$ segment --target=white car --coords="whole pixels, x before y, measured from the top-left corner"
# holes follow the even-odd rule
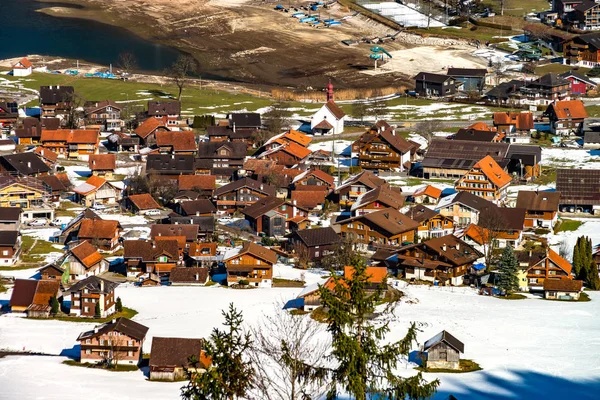
[[[58,217],[49,223],[51,224],[49,225],[56,226],[62,226],[63,224],[67,224],[74,218],[70,217]]]
[[[29,226],[43,226],[47,225],[48,221],[48,220],[44,218],[42,219],[36,219],[29,222],[28,223]]]
[[[224,224],[224,225],[229,223],[232,222],[232,218],[229,216],[222,216],[217,220],[219,224]]]
[[[161,214],[161,210],[157,209],[152,209],[145,212],[145,215],[152,216],[160,216]]]
[[[106,206],[101,204],[94,204],[92,207],[92,209],[97,210],[102,210],[106,209]]]

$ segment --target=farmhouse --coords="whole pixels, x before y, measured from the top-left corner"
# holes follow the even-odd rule
[[[491,156],[486,156],[478,162],[463,176],[455,182],[455,189],[460,192],[465,191],[493,202],[499,203],[505,199],[508,187],[513,180],[498,164]]]
[[[55,280],[16,279],[9,303],[12,312],[19,312],[24,313],[29,317],[48,317],[51,310],[50,302],[52,297],[62,301],[62,293],[60,289],[60,282]]]
[[[245,242],[243,246],[230,249],[225,253],[223,261],[227,270],[227,281],[229,285],[238,283],[243,280],[247,281],[250,285],[258,287],[271,287],[272,283],[273,270],[273,266],[277,261],[277,254],[273,251],[264,247],[251,242]]]
[[[134,134],[139,138],[139,144],[149,147],[155,145],[156,145],[156,132],[162,132],[170,130],[162,120],[154,117],[150,117],[144,121],[134,130]]]
[[[448,235],[454,233],[454,222],[452,218],[440,214],[426,207],[421,204],[417,204],[409,209],[405,214],[406,216],[420,224],[417,230],[417,232],[419,239],[426,239],[439,237]]]
[[[95,154],[89,156],[88,164],[91,171],[94,176],[100,176],[106,179],[112,179],[114,171],[116,167],[116,154]]]
[[[384,208],[392,208],[398,210],[404,205],[404,197],[402,196],[400,187],[392,187],[387,183],[386,183],[359,196],[354,204],[352,204],[351,209],[353,215],[357,216],[380,210]]]
[[[204,286],[209,280],[209,272],[208,268],[200,267],[177,267],[172,269],[170,274],[169,281],[174,286],[180,285],[193,286]]]
[[[160,209],[160,206],[148,192],[143,194],[129,195],[125,200],[125,207],[133,212],[137,214],[144,214],[151,210],[155,210]]]
[[[77,159],[87,161],[90,155],[98,154],[99,136],[99,131],[90,129],[78,129],[74,130],[64,129],[58,129],[56,130],[42,130],[40,141],[43,147],[53,151],[58,154],[60,158]]]
[[[518,192],[516,207],[526,209],[525,222],[525,228],[541,228],[552,229],[557,220],[559,207],[561,196],[561,192],[550,192],[528,191],[522,190]]]
[[[550,129],[553,134],[562,135],[580,134],[585,120],[588,116],[583,103],[581,100],[570,100],[568,101],[557,101],[550,104],[544,113],[550,120]]]
[[[600,213],[600,170],[580,169],[557,169],[556,190],[561,193],[559,209],[562,212],[582,212],[591,213],[595,215]]]
[[[41,86],[39,94],[40,99],[41,117],[44,118],[49,118],[58,117],[62,119],[72,106],[73,97],[75,93],[73,86]]]
[[[76,201],[87,207],[91,207],[95,205],[115,206],[121,199],[121,190],[111,183],[99,176],[92,176],[84,182],[73,189],[76,195]]]
[[[349,206],[357,200],[359,196],[386,183],[386,181],[378,177],[369,171],[364,171],[359,174],[350,177],[344,181],[335,189],[335,193],[339,196],[339,201],[340,205]]]
[[[177,125],[181,114],[181,102],[174,100],[169,100],[167,101],[148,101],[148,116],[152,117],[166,121],[166,125],[169,127]]]
[[[309,263],[318,263],[326,256],[334,252],[340,241],[339,237],[333,228],[329,227],[298,230],[292,233],[289,238],[288,247],[288,251],[293,251],[300,260]]]
[[[178,241],[176,237],[169,237],[169,240],[153,240],[149,241],[143,240],[127,240],[123,241],[124,253],[123,257],[127,268],[127,277],[137,277],[144,273],[162,275],[168,275],[175,267],[183,265],[182,257],[180,253]]]
[[[583,287],[583,283],[581,280],[559,279],[546,279],[543,284],[544,298],[556,300],[578,300]]]
[[[152,344],[150,362],[150,380],[172,381],[181,379],[185,377],[184,368],[192,369],[190,371],[200,372],[205,371],[210,365],[210,361],[204,354],[202,350],[203,346],[203,339],[153,337]],[[200,362],[195,368],[189,365],[189,358],[193,356]]]
[[[398,169],[401,171],[410,170],[412,161],[414,161],[416,151],[418,146],[402,137],[392,128],[389,128],[376,133],[364,133],[353,145],[353,151],[358,152],[358,162],[359,166],[365,169],[385,170],[394,169]]]
[[[79,228],[78,237],[80,240],[89,241],[100,249],[108,251],[112,251],[118,246],[121,231],[123,230],[120,224],[117,220],[89,219],[83,219]]]
[[[115,293],[115,289],[119,284],[96,276],[91,276],[78,282],[69,288],[68,291],[71,295],[71,301],[70,314],[82,317],[95,317],[99,316],[105,318],[115,313],[116,302]],[[96,304],[99,304],[99,315],[96,312]]]
[[[99,275],[108,271],[109,263],[98,251],[94,245],[86,241],[84,241],[68,250],[60,266],[65,272],[64,275],[69,277],[69,281],[77,281],[92,276]],[[86,234],[84,230],[84,235]]]
[[[250,178],[243,178],[221,187],[215,190],[216,203],[218,210],[226,211],[230,213],[253,204],[262,198],[269,196],[275,196],[275,189],[272,185],[265,184]]]

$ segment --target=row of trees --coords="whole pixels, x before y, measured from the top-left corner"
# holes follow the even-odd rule
[[[586,286],[592,290],[600,290],[600,279],[598,275],[598,268],[593,258],[592,254],[593,252],[591,239],[585,236],[580,236],[577,241],[573,251],[573,271],[578,279],[583,281]]]
[[[261,398],[271,400],[299,400],[325,397],[333,399],[343,392],[358,400],[365,400],[374,396],[399,399],[419,399],[433,396],[439,383],[438,379],[427,383],[420,374],[407,378],[398,376],[396,371],[401,361],[407,357],[416,340],[417,329],[413,323],[402,340],[389,343],[385,340],[390,330],[389,323],[395,304],[390,302],[378,318],[373,319],[376,307],[383,302],[386,284],[382,284],[374,292],[366,289],[369,284],[365,263],[356,263],[354,267],[355,273],[349,278],[333,274],[334,290],[320,288],[321,301],[326,314],[324,328],[307,316],[295,315],[279,309],[262,321],[259,328],[244,331],[242,314],[231,304],[227,312],[223,312],[225,329],[214,329],[205,347],[206,356],[213,362],[205,373],[197,373],[193,368],[186,371],[190,381],[182,390],[182,398],[195,400],[214,399]],[[198,360],[191,358],[192,365],[197,367]]]

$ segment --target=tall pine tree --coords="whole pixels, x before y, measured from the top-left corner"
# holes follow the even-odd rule
[[[518,275],[519,265],[511,246],[506,246],[503,252],[499,263],[497,285],[498,288],[508,294],[518,290],[519,286]]]
[[[333,369],[316,368],[316,376],[325,378],[328,382],[328,399],[336,398],[340,390],[345,391],[358,400],[364,400],[371,396],[379,396],[383,398],[406,399],[418,399],[433,396],[439,383],[438,379],[428,383],[419,374],[410,378],[399,377],[395,372],[399,362],[408,355],[416,339],[417,329],[413,323],[405,337],[399,341],[384,345],[386,335],[390,332],[389,323],[382,318],[376,321],[372,320],[377,305],[381,303],[384,296],[384,290],[387,286],[385,282],[372,291],[365,263],[354,265],[354,273],[349,277],[332,274],[334,285],[332,290],[322,287],[319,291],[322,304],[327,313],[327,328],[332,340],[332,360],[336,365]],[[392,305],[388,305],[380,317],[384,317],[392,311]]]
[[[600,278],[598,272],[598,267],[595,261],[592,259],[588,266],[586,279],[585,284],[588,288],[595,291],[600,290]]]
[[[210,399],[219,400],[223,399],[232,400],[243,397],[251,387],[251,379],[255,371],[247,357],[252,342],[249,333],[244,334],[241,329],[243,321],[242,313],[234,308],[233,303],[230,303],[228,312],[222,311],[225,321],[226,330],[222,331],[216,328],[212,332],[209,340],[205,341],[204,353],[211,362],[210,366],[204,373],[197,373],[186,370],[186,375],[190,380],[187,386],[182,388],[182,398],[192,400],[206,400]],[[198,360],[191,359],[191,363],[197,367]]]
[[[580,277],[580,272],[582,268],[581,251],[581,245],[583,237],[579,237],[574,247],[573,252],[573,256],[572,261],[573,271],[576,277]]]

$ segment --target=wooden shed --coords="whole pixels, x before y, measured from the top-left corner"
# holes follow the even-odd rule
[[[460,353],[464,353],[464,344],[449,333],[444,330],[425,342],[423,348],[423,350],[427,352],[426,359],[426,368],[431,369],[459,369]]]

